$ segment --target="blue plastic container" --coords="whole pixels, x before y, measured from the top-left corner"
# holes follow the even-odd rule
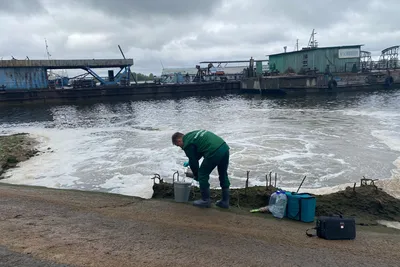
[[[309,194],[303,193],[285,192],[287,196],[287,205],[285,215],[287,218],[304,222],[314,222],[316,205],[316,201],[315,197]]]

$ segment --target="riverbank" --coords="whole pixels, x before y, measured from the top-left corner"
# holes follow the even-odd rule
[[[316,216],[324,216],[339,215],[353,217],[359,225],[363,225],[376,226],[380,220],[391,221],[400,221],[400,199],[395,198],[373,184],[360,186],[349,187],[342,191],[324,195],[314,195],[316,199]],[[248,211],[257,208],[264,207],[268,204],[270,195],[278,189],[271,186],[257,186],[237,189],[231,189],[231,205],[240,209]],[[174,199],[174,191],[173,184],[164,182],[158,183],[153,184],[153,199]],[[200,197],[200,193],[199,188],[193,187],[189,197],[190,201]],[[217,189],[211,189],[211,198],[215,201],[221,198],[221,190]]]
[[[359,182],[357,186],[349,187],[342,191],[323,195],[313,195],[317,198],[316,216],[328,216],[334,214],[355,217],[357,223],[363,225],[370,225],[377,226],[379,221],[400,222],[400,199],[395,198],[373,184],[361,186]],[[35,147],[38,143],[33,137],[24,133],[5,136],[0,136],[0,155],[1,171],[16,167],[19,162],[26,160],[34,156],[48,151],[39,152]],[[247,188],[231,189],[231,206],[247,212],[251,209],[263,207],[267,205],[270,195],[278,189],[271,186],[257,186]],[[157,181],[153,187],[152,199],[172,200],[174,196],[173,184],[165,182],[161,183]],[[211,198],[216,201],[221,198],[221,191],[217,189],[211,189]],[[199,188],[193,187],[189,200],[192,201],[200,196]],[[51,152],[50,148],[46,149]]]
[[[18,163],[27,160],[32,157],[38,154],[39,151],[35,149],[35,145],[37,145],[37,141],[26,133],[18,133],[20,134],[6,135],[0,135],[0,179],[2,179],[2,175],[6,170],[17,166]]]
[[[138,198],[113,194],[12,185],[0,183],[0,190],[2,210],[0,214],[0,248],[8,250],[5,266],[37,266],[37,262],[44,262],[50,266],[65,264],[69,266],[259,266],[277,265],[282,266],[348,266],[397,266],[400,259],[397,247],[400,241],[399,231],[383,227],[365,227],[357,226],[357,239],[350,241],[329,241],[317,238],[308,238],[304,231],[314,225],[286,220],[279,220],[265,214],[251,214],[234,206],[229,212],[215,208],[207,209],[200,209],[188,204],[179,204],[169,200],[146,200]]]
[[[352,241],[328,241],[314,237],[310,238],[305,235],[305,230],[315,225],[311,223],[302,223],[284,219],[279,221],[268,214],[249,214],[250,199],[262,204],[266,195],[260,188],[248,187],[247,198],[242,195],[243,190],[235,191],[232,198],[232,208],[228,211],[215,208],[207,209],[199,209],[191,205],[174,203],[171,196],[148,200],[128,196],[105,193],[52,189],[40,187],[13,185],[0,182],[0,190],[2,211],[0,215],[0,255],[5,255],[2,265],[8,266],[58,266],[63,263],[72,266],[189,266],[197,265],[212,266],[264,266],[268,265],[291,266],[301,265],[310,266],[335,266],[339,265],[364,266],[397,266],[400,259],[397,249],[400,239],[400,231],[377,225],[357,226],[357,239]],[[8,156],[14,150],[19,150],[22,155],[34,148],[34,143],[24,143],[31,139],[28,134],[3,137],[3,144],[9,144]],[[170,184],[164,183],[168,190],[162,192],[170,192]],[[218,198],[218,191],[214,191],[213,198]],[[326,199],[326,203],[334,203],[332,199]],[[356,194],[362,196],[361,191]]]

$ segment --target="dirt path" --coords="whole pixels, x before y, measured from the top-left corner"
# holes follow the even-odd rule
[[[305,237],[304,231],[312,225],[283,220],[279,221],[270,217],[250,215],[245,211],[222,211],[215,208],[203,210],[187,204],[177,204],[169,201],[145,200],[110,194],[47,189],[0,184],[0,255],[8,255],[0,262],[0,266],[18,266],[17,262],[24,262],[23,266],[71,266],[272,266],[399,266],[400,254],[398,250],[400,242],[400,231],[388,229],[382,227],[358,228],[357,239],[353,241],[326,241],[321,239]]]

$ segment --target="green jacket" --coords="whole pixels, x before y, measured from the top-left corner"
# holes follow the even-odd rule
[[[198,162],[202,157],[207,158],[212,158],[214,154],[222,145],[226,143],[222,138],[209,131],[203,130],[197,130],[188,133],[183,136],[183,149],[185,153],[189,160],[189,164],[193,174],[197,177],[199,166]],[[227,149],[230,148],[226,145]]]

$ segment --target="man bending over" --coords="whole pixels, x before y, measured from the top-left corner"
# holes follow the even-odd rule
[[[217,168],[219,176],[220,185],[222,189],[222,199],[216,202],[216,206],[223,208],[229,208],[229,190],[230,182],[228,178],[227,171],[229,163],[229,147],[222,138],[209,131],[203,130],[197,130],[185,134],[178,132],[172,135],[172,144],[181,147],[184,151],[189,160],[189,165],[193,173],[195,180],[199,182],[201,195],[201,199],[193,202],[194,206],[211,208],[209,176],[216,166]],[[199,168],[199,161],[203,156],[204,160]]]

